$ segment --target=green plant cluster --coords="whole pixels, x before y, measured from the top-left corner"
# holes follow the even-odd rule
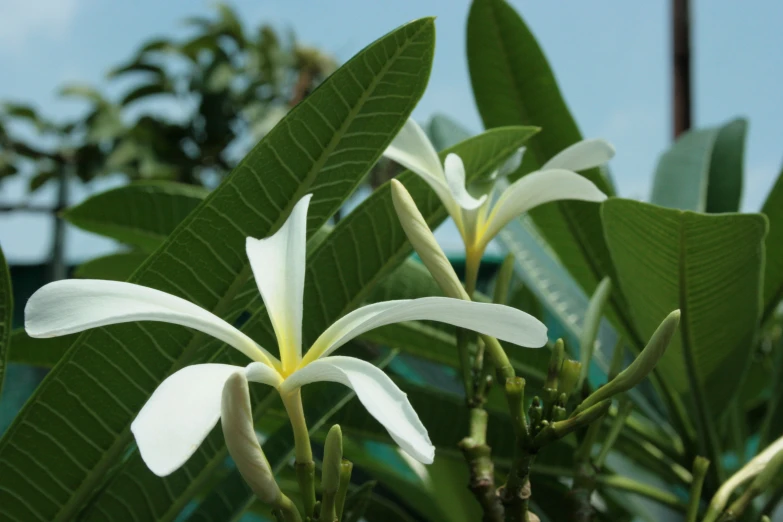
[[[385,370],[405,393],[424,424],[436,449],[435,463],[426,467],[402,455],[346,387],[321,383],[304,390],[302,399],[315,457],[308,481],[292,463],[295,442],[286,411],[274,389],[250,387],[254,429],[280,491],[294,502],[287,514],[258,501],[230,459],[222,431],[216,428],[182,468],[162,479],[148,470],[134,444],[130,423],[155,389],[173,371],[198,362],[241,364],[241,355],[220,342],[180,326],[150,322],[115,325],[53,339],[34,339],[11,329],[11,283],[5,268],[0,286],[0,385],[8,362],[52,368],[0,441],[0,521],[238,520],[245,515],[336,521],[677,521],[768,521],[783,497],[783,173],[759,213],[739,213],[747,123],[740,118],[717,127],[689,131],[660,156],[650,204],[618,197],[609,170],[594,168],[579,173],[610,197],[602,203],[554,200],[505,226],[497,238],[508,254],[489,291],[458,290],[471,298],[521,308],[550,325],[550,344],[532,351],[428,322],[400,323],[369,331],[345,349]],[[163,41],[148,45],[118,75],[144,70],[152,80],[127,95],[121,106],[153,93],[175,92],[179,81],[151,62],[151,55],[167,51],[191,60],[190,88],[204,94],[195,115],[185,124],[166,125],[151,118],[121,125],[120,108],[91,91],[78,90],[95,104],[90,126],[104,171],[125,171],[136,182],[99,194],[62,213],[68,223],[127,245],[126,251],[83,263],[76,278],[128,281],[183,297],[235,325],[261,345],[274,349],[275,336],[243,251],[246,237],[265,237],[277,232],[303,195],[310,194],[302,340],[308,347],[327,326],[364,303],[450,294],[444,280],[410,256],[415,251],[396,207],[399,181],[430,230],[447,219],[447,210],[426,182],[405,170],[332,225],[330,221],[374,167],[411,114],[427,86],[435,47],[435,20],[416,20],[373,42],[329,76],[320,58],[306,90],[291,109],[235,166],[222,156],[228,143],[264,124],[263,117],[248,115],[244,130],[224,123],[281,100],[268,51],[278,40],[267,28],[248,38],[231,12],[223,8],[219,20],[195,20],[204,36],[179,44]],[[440,155],[459,154],[469,182],[484,181],[522,146],[527,152],[509,181],[521,179],[582,137],[539,45],[519,14],[503,0],[472,0],[467,22],[467,56],[474,96],[486,130],[472,137],[446,116],[435,116],[427,130]],[[232,170],[214,190],[192,186],[202,169]],[[177,132],[180,151],[155,150],[159,133]],[[76,153],[67,159],[77,173],[91,169],[92,162]],[[235,92],[232,78],[241,73],[259,83]],[[254,58],[235,64],[225,42]],[[209,119],[225,108],[230,118]]]

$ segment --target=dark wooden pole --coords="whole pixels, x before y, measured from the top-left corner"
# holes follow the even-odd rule
[[[691,60],[690,37],[690,0],[672,0],[673,74],[673,135],[675,139],[691,127],[692,112],[691,91]]]

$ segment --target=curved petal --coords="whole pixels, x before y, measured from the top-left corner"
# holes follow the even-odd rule
[[[295,372],[286,379],[281,388],[281,393],[288,393],[308,383],[319,381],[329,381],[341,383],[353,389],[361,402],[370,414],[384,426],[398,445],[418,461],[428,464],[434,460],[434,448],[424,426],[410,404],[405,393],[401,391],[385,373],[370,363],[355,358],[334,356],[317,360]]]
[[[512,154],[506,160],[491,176],[492,179],[497,179],[505,177],[516,171],[521,165],[525,149],[524,147],[521,147]]]
[[[424,178],[433,178],[440,181],[445,181],[442,167],[438,154],[424,131],[413,119],[409,118],[383,154],[385,156]]]
[[[347,342],[365,332],[375,328],[393,323],[416,320],[432,320],[457,326],[495,337],[508,342],[529,347],[542,347],[547,341],[547,327],[535,318],[520,310],[503,305],[484,303],[479,303],[444,297],[429,297],[411,300],[401,300],[376,303],[357,309],[338,320],[319,337],[305,356],[303,364],[328,355]]]
[[[600,202],[606,199],[606,195],[602,192],[588,179],[571,171],[560,169],[550,169],[531,173],[516,181],[505,189],[496,203],[489,217],[481,234],[482,242],[486,244],[507,224],[513,219],[539,205],[549,202],[561,200],[578,200],[594,202]]]
[[[265,364],[257,362],[249,364],[245,369],[245,376],[250,381],[269,385],[275,388],[279,388],[283,381],[282,377],[276,370]]]
[[[454,199],[450,190],[438,155],[427,136],[421,128],[413,119],[409,118],[388,148],[384,151],[383,155],[415,173],[428,183],[438,196],[455,222],[460,226],[460,206]]]
[[[56,337],[107,325],[139,321],[159,321],[190,327],[215,337],[231,345],[252,359],[273,364],[277,359],[261,348],[250,338],[223,320],[204,309],[179,297],[154,289],[125,282],[98,280],[61,280],[46,285],[37,291],[28,301],[25,308],[25,328],[30,337]]]
[[[609,143],[602,139],[591,139],[578,142],[568,147],[557,154],[547,162],[544,165],[540,170],[557,169],[564,169],[574,171],[581,171],[600,166],[606,163],[614,156],[615,152],[614,147]]]
[[[453,198],[463,210],[475,210],[483,204],[486,199],[486,195],[477,199],[470,195],[466,187],[465,181],[466,179],[464,165],[460,157],[455,154],[448,154],[445,160],[445,175],[449,189]]]
[[[294,370],[301,357],[301,338],[306,249],[307,211],[311,195],[305,195],[294,207],[289,217],[280,229],[273,235],[264,239],[247,238],[246,245],[247,253],[253,273],[275,331],[278,341],[283,368]]]
[[[143,460],[151,471],[162,478],[180,467],[192,456],[220,418],[222,390],[226,381],[232,374],[243,371],[243,367],[221,364],[201,364],[186,367],[176,372],[163,381],[154,392],[131,425],[131,430],[134,436]]]

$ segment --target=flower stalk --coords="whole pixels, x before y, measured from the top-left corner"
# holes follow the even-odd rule
[[[688,508],[686,513],[685,522],[697,522],[697,518],[703,485],[705,480],[710,463],[708,459],[700,456],[696,456],[692,468],[692,481],[690,491]]]

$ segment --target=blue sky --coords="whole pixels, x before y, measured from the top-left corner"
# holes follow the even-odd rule
[[[657,157],[670,141],[669,16],[667,1],[623,2],[604,0],[573,2],[550,0],[516,0],[512,2],[536,34],[552,65],[566,99],[585,136],[609,138],[618,151],[610,167],[623,196],[646,199]],[[212,2],[185,0],[114,2],[102,0],[3,0],[0,4],[0,100],[29,101],[50,115],[65,116],[79,110],[78,103],[57,99],[56,88],[67,81],[103,85],[106,69],[128,57],[140,42],[153,36],[182,34],[182,17],[210,12]],[[747,3],[734,0],[696,0],[694,4],[694,31],[695,125],[713,125],[741,115],[750,118],[743,209],[757,211],[781,167],[783,149],[783,105],[781,101],[783,32],[778,29],[783,15],[783,2],[769,0]],[[397,0],[393,2],[348,0],[238,0],[232,3],[249,26],[264,21],[293,29],[303,43],[316,45],[344,60],[375,39],[404,22],[423,16],[437,16],[437,43],[435,63],[429,87],[413,116],[423,121],[436,111],[448,114],[476,133],[482,128],[471,93],[465,54],[465,26],[469,2],[465,0]],[[12,262],[36,262],[48,252],[49,220],[42,217],[0,215],[0,242]],[[69,236],[69,258],[82,259],[112,248],[112,244],[72,231]],[[3,183],[0,197],[5,203],[23,195],[21,184]],[[75,188],[75,199],[116,182],[109,182],[99,187]],[[45,191],[37,199],[46,201],[52,190]]]

